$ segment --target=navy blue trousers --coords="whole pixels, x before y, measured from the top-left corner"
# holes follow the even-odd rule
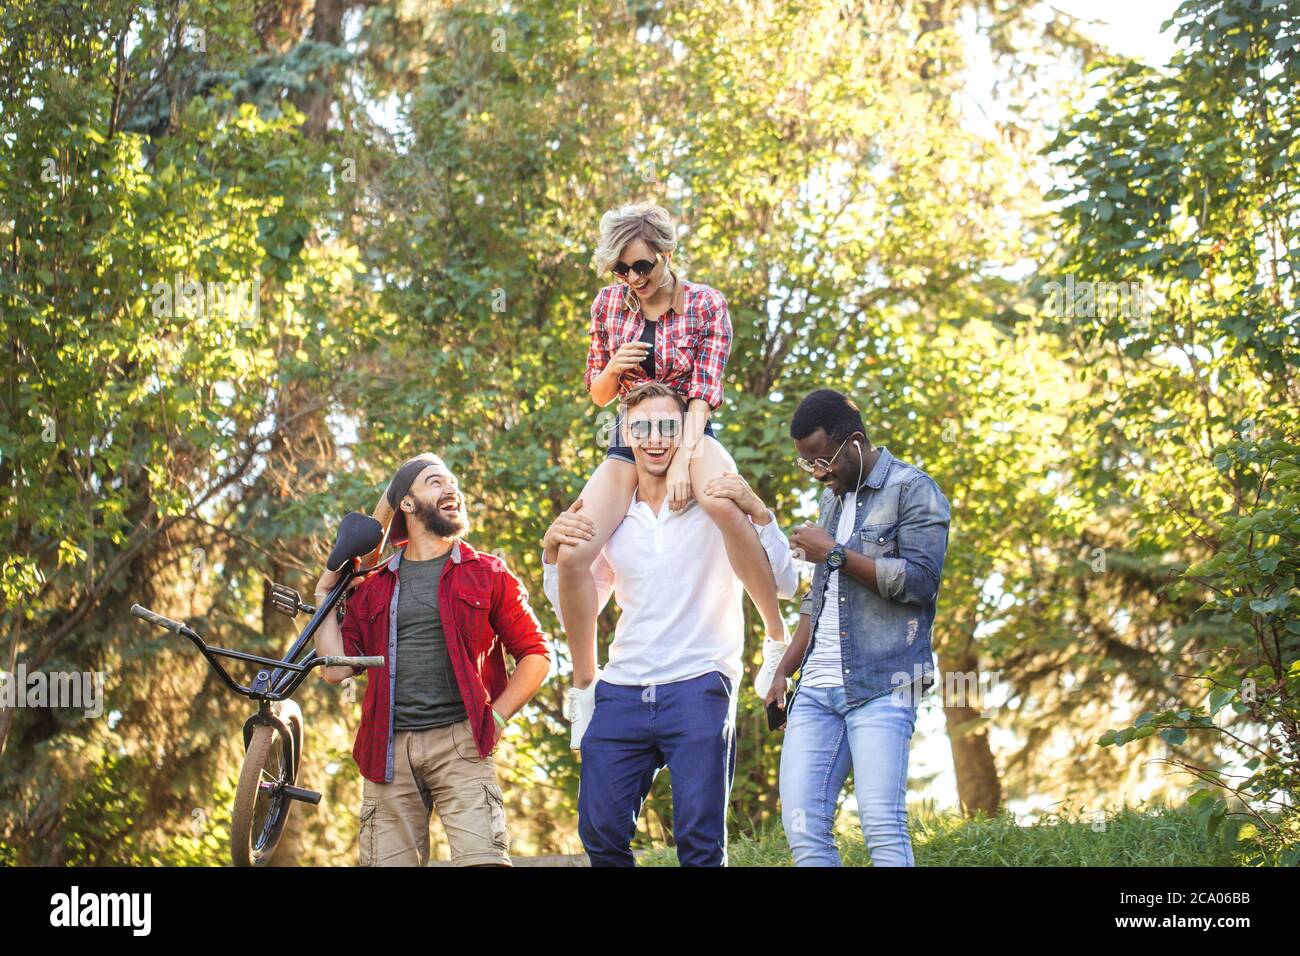
[[[683,866],[720,866],[726,863],[726,811],[735,768],[734,692],[730,680],[717,671],[687,680],[643,687],[597,683],[593,716],[582,740],[578,832],[593,866],[633,866],[634,860],[630,847],[641,808],[660,769],[669,768],[673,807],[673,829],[679,863]]]

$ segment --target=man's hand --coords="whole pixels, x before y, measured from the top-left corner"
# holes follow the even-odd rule
[[[689,469],[688,455],[683,448],[678,448],[668,468],[666,478],[668,495],[667,500],[670,511],[682,511],[693,498]]]
[[[755,521],[766,523],[767,509],[763,502],[751,488],[742,476],[733,472],[725,472],[707,482],[704,492],[713,497],[732,499],[742,511]]]
[[[340,577],[341,571],[333,571],[326,569],[319,578],[314,590],[314,596],[319,599],[324,597],[334,586]]]
[[[765,708],[775,703],[784,711],[786,702],[788,677],[783,667],[779,665],[764,703]]]
[[[494,717],[492,721],[493,737],[493,748],[496,747],[504,733],[504,728]],[[493,711],[494,714],[499,713],[494,706]]]
[[[318,580],[314,590],[314,597],[319,601],[324,599],[332,588],[337,582],[342,573],[342,568],[338,571],[331,571],[326,569]],[[353,591],[364,582],[368,576],[356,575],[350,581],[347,589],[349,593]]]
[[[564,512],[557,516],[545,533],[543,541],[545,556],[550,564],[554,564],[560,544],[576,545],[593,538],[595,534],[595,525],[589,518],[579,513],[584,505],[580,497]]]
[[[824,562],[830,550],[835,546],[836,542],[828,532],[818,526],[812,525],[804,525],[794,530],[790,537],[791,548],[796,552],[795,556],[815,564],[819,564]]]

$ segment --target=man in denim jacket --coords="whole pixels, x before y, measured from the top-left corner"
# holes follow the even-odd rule
[[[797,670],[800,676],[790,701],[779,777],[783,822],[796,865],[840,865],[833,832],[836,805],[849,771],[853,769],[860,822],[874,866],[913,866],[906,812],[907,755],[920,694],[935,681],[931,634],[949,526],[949,504],[929,475],[869,442],[858,407],[846,395],[827,389],[808,394],[796,411],[790,426],[801,466],[824,484],[819,525],[796,528],[790,539],[796,554],[816,566],[812,587],[804,600],[797,632],[779,667],[767,703],[785,707],[786,680]]]

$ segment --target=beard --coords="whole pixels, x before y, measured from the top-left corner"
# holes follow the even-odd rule
[[[431,505],[416,499],[412,516],[418,520],[428,532],[439,537],[447,538],[454,537],[464,532],[466,527],[462,505],[455,518],[450,518],[441,511],[436,503]]]

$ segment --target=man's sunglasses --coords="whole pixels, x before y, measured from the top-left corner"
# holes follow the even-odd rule
[[[810,462],[801,457],[796,460],[799,467],[808,472],[813,473],[820,471],[823,472],[830,470],[834,461],[847,443],[847,437],[829,461],[825,459],[818,458]]]
[[[665,418],[656,420],[645,419],[631,420],[628,424],[628,430],[632,437],[643,441],[649,439],[657,425],[659,435],[663,438],[668,439],[674,438],[680,433],[681,421],[675,418]]]
[[[619,261],[612,267],[611,271],[620,278],[626,278],[630,272],[635,272],[638,277],[643,277],[651,273],[658,263],[663,254],[656,253],[654,260],[641,259],[629,264]]]

